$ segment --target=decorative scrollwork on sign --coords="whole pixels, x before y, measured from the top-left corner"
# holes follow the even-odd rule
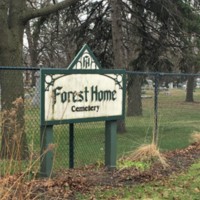
[[[59,76],[56,76],[55,79],[51,73],[50,75],[46,75],[45,78],[46,87],[45,85],[45,91],[49,91],[49,88],[52,86],[54,86],[55,81],[65,76],[68,76],[63,74]],[[115,74],[115,77],[111,76],[107,74],[102,75],[105,76],[113,80],[114,82],[115,80],[115,85],[118,85],[119,87],[119,89],[123,89],[123,76],[120,74]]]
[[[86,49],[83,54],[78,61],[75,66],[76,69],[98,69],[98,67],[93,59],[90,55],[88,51]]]
[[[83,70],[96,70],[101,69],[101,64],[100,64],[95,56],[87,44],[85,44],[81,49],[79,52],[73,60],[68,67],[68,69]]]
[[[46,88],[45,86],[45,91],[49,91],[49,87],[54,85],[54,81],[56,80],[53,79],[53,75],[46,75],[45,78]]]
[[[45,75],[45,82],[46,86],[45,87],[45,91],[49,91],[49,88],[52,86],[54,86],[55,81],[67,75],[63,75],[57,76],[54,78],[52,74],[47,74],[49,75]]]
[[[119,89],[123,89],[123,76],[120,74],[115,74],[115,78],[114,78],[111,76],[105,74],[104,76],[105,76],[115,81],[115,85],[118,85],[119,87]]]

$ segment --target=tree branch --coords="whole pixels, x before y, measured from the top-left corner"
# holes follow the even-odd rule
[[[27,9],[23,15],[22,20],[25,24],[28,20],[35,18],[51,14],[52,13],[56,12],[65,8],[66,7],[67,7],[75,3],[81,1],[79,0],[65,0],[61,2],[53,5],[53,4],[46,7],[35,10],[31,9]]]

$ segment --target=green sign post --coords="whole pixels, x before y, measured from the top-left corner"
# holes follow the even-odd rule
[[[52,147],[53,141],[53,126],[57,124],[69,124],[69,167],[74,168],[74,139],[75,135],[74,130],[74,123],[80,122],[105,121],[105,166],[111,169],[116,167],[116,120],[124,118],[125,102],[125,70],[103,70],[95,57],[87,45],[85,45],[78,54],[69,66],[67,70],[59,69],[42,69],[41,72],[41,147],[41,174],[48,177],[51,175],[53,159]]]

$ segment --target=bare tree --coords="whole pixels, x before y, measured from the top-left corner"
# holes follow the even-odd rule
[[[123,51],[124,53],[123,46],[123,41],[122,22],[122,14],[121,16],[122,8],[122,1],[120,0],[110,0],[111,9],[112,27],[112,40],[113,46],[114,64],[114,68],[117,69],[125,68],[125,65],[123,61]],[[126,131],[125,124],[126,123],[122,120],[119,120],[117,125],[118,132],[122,133]]]
[[[0,66],[22,66],[22,59],[23,37],[24,32],[26,24],[33,18],[42,17],[46,16],[57,11],[65,8],[79,1],[80,0],[66,0],[59,2],[61,3],[50,4],[44,7],[38,7],[35,9],[28,7],[28,2],[32,3],[33,1],[23,0],[0,0],[0,30],[1,34],[0,41]],[[1,98],[2,112],[6,112],[12,110],[14,101],[19,98],[24,98],[23,75],[21,71],[14,71],[2,70],[1,73],[1,90],[2,88]],[[24,108],[25,107],[21,106],[20,111],[17,115],[16,121],[20,128],[20,135],[14,137],[20,138],[19,145],[18,146],[14,144],[15,141],[11,131],[15,128],[9,120],[6,120],[3,125],[2,135],[1,156],[5,158],[10,157],[12,152],[10,150],[12,146],[20,147],[21,156],[17,159],[23,159],[27,157],[28,153],[28,148],[26,142],[26,137],[24,129]],[[40,2],[35,0],[34,3]]]

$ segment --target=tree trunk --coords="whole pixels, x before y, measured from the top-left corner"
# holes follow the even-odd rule
[[[186,90],[186,100],[184,101],[189,102],[194,102],[193,94],[194,88],[194,77],[193,76],[189,76],[188,78]]]
[[[127,93],[128,98],[127,96],[127,116],[141,116],[142,114],[142,109],[141,92],[141,84],[142,80],[141,77],[137,76],[132,76],[131,78],[129,74],[128,80]]]
[[[142,39],[140,31],[142,29],[142,25],[140,19],[134,14],[132,14],[130,18],[132,23],[128,24],[129,28],[129,32],[127,33],[128,38],[127,45],[127,65],[129,70],[132,71],[144,71],[145,69],[145,61],[144,57],[140,56],[142,55],[142,50],[144,47],[144,45],[142,45]],[[141,89],[142,81],[143,77],[139,75],[129,74],[128,78],[127,79],[127,116],[141,116],[142,114],[142,108]],[[136,6],[136,2],[130,2],[134,13],[143,13],[144,9],[138,6]]]
[[[25,121],[24,118],[24,95],[23,76],[23,72],[15,70],[1,70],[1,106],[3,119],[2,124],[2,130],[1,151],[0,155],[2,159],[3,158],[24,159],[26,159],[28,155],[28,148],[24,126]],[[12,56],[14,53],[12,50]]]
[[[40,29],[40,26],[34,24],[36,28],[35,29],[33,35],[31,32],[30,24],[29,22],[26,26],[25,32],[26,32],[27,39],[29,47],[28,50],[29,50],[30,60],[28,63],[28,65],[31,65],[31,67],[37,67],[38,65],[38,60],[39,54],[38,47],[39,33],[41,32],[37,30]],[[36,82],[35,71],[32,71],[31,74],[31,87],[32,87],[36,86]]]
[[[114,68],[119,69],[124,67],[123,58],[123,42],[122,27],[121,4],[121,0],[110,0],[111,7],[112,11],[111,18],[112,16],[112,38],[113,44],[114,62]],[[124,133],[126,130],[125,125],[125,121],[123,120],[118,120],[117,125],[117,131],[120,133]]]
[[[3,118],[2,127],[2,131],[1,150],[0,154],[1,158],[25,159],[27,158],[28,154],[28,148],[24,126],[24,105],[23,101],[24,97],[23,72],[15,70],[1,70],[1,77],[0,81],[1,85],[1,109]],[[4,30],[0,39],[0,65],[9,66],[13,66],[17,67],[22,65],[22,50],[23,30],[23,26],[13,27],[14,28]],[[5,48],[2,47],[5,45]]]
[[[23,72],[18,70],[6,70],[2,71],[1,69],[0,73],[1,95],[1,103],[3,118],[2,128],[1,135],[2,133],[1,149],[0,156],[3,158],[23,159],[27,158],[28,150],[25,132],[24,127],[24,95],[23,76]],[[65,8],[70,5],[79,1],[80,0],[67,0],[39,9],[35,9],[27,8],[27,0],[0,0],[0,31],[1,35],[0,40],[0,66],[13,66],[17,67],[22,66],[22,58],[23,36],[26,23],[31,19],[42,16],[46,16],[61,9]]]
[[[23,76],[22,71],[12,70],[1,70],[0,82],[1,84],[1,99],[2,123],[2,131],[1,150],[0,154],[1,158],[23,159],[27,158],[28,150],[25,132],[24,127],[24,105],[23,101],[24,97]],[[0,41],[0,66],[13,66],[17,67],[22,65],[22,52],[23,38],[24,24],[20,22],[19,18],[20,18],[25,1],[24,0],[16,1],[5,1],[1,1],[0,8],[0,30],[1,34]]]

